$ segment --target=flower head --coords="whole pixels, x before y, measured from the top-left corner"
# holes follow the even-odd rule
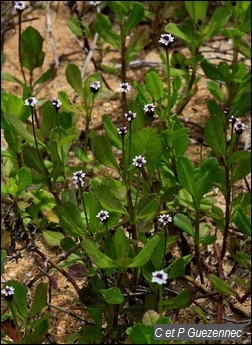
[[[136,156],[133,160],[133,165],[134,165],[139,168],[142,168],[143,166],[146,162],[146,161],[145,157],[144,157],[140,155],[138,156]]]
[[[158,271],[156,271],[152,273],[152,283],[158,283],[160,285],[166,284],[168,278],[168,274],[166,273],[162,270]]]
[[[18,13],[22,13],[25,8],[25,1],[15,1],[14,7],[17,11]]]
[[[52,98],[51,103],[55,108],[58,112],[60,108],[62,104],[62,102],[58,99],[53,99]]]
[[[172,217],[168,214],[163,214],[165,215],[160,215],[159,220],[163,225],[166,225],[170,222],[172,222]]]
[[[236,122],[236,117],[232,115],[229,120],[229,121],[233,126]]]
[[[239,135],[242,134],[243,130],[244,132],[245,126],[243,123],[239,122],[238,122],[234,124],[234,128],[235,132]]]
[[[109,217],[109,215],[108,211],[104,210],[102,210],[95,216],[100,219],[101,222],[107,222]]]
[[[96,6],[100,4],[102,2],[100,1],[89,1],[89,4],[93,6]]]
[[[31,107],[35,106],[35,104],[39,101],[34,97],[29,97],[29,98],[25,100],[24,104]]]
[[[155,114],[155,108],[156,106],[152,103],[144,105],[143,111],[144,109],[144,111],[147,116],[152,118]]]
[[[15,289],[13,287],[6,285],[4,289],[1,290],[1,294],[4,295],[4,299],[9,301],[12,300],[14,293]]]
[[[100,81],[95,81],[90,84],[90,89],[92,93],[96,94],[99,90],[101,86],[101,85]]]
[[[130,87],[129,83],[121,83],[120,86],[120,90],[122,93],[126,93],[131,90],[131,85]]]
[[[125,116],[128,121],[129,122],[130,122],[136,117],[136,113],[131,112],[133,111],[128,111],[128,113],[125,113]]]
[[[159,41],[163,47],[163,48],[167,50],[167,49],[171,47],[171,45],[174,41],[174,37],[169,33],[164,33],[166,34],[161,34],[161,36],[159,40]]]
[[[127,128],[125,127],[119,127],[121,128],[117,128],[118,134],[122,136],[124,136],[127,132]]]
[[[73,182],[76,188],[82,187],[84,185],[84,181],[83,178],[84,178],[86,174],[81,170],[80,171],[76,171],[73,175]]]

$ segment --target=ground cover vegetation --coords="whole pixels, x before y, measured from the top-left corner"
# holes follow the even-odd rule
[[[55,98],[40,97],[41,90],[57,76],[57,58],[49,69],[43,69],[45,55],[42,35],[31,25],[22,30],[27,11],[33,11],[32,2],[5,2],[6,13],[11,8],[11,20],[15,19],[18,33],[18,46],[14,48],[18,56],[22,79],[5,71],[4,36],[9,21],[2,30],[2,81],[20,85],[23,93],[17,94],[1,89],[1,123],[3,136],[8,146],[1,152],[2,240],[1,261],[3,310],[1,340],[6,343],[29,344],[46,342],[53,305],[52,290],[62,293],[52,273],[56,271],[68,280],[76,294],[75,302],[81,306],[82,327],[74,331],[65,338],[65,343],[94,344],[130,343],[135,344],[169,343],[153,340],[154,324],[178,323],[180,312],[193,305],[201,323],[226,323],[225,308],[238,302],[243,305],[250,300],[251,263],[250,250],[251,231],[250,216],[250,171],[251,167],[250,146],[247,139],[250,135],[249,119],[251,94],[250,53],[251,1],[221,1],[212,6],[206,1],[191,1],[179,2],[174,21],[165,21],[161,14],[169,2],[106,1],[84,2],[83,8],[75,1],[63,2],[69,11],[69,27],[75,37],[83,42],[84,66],[82,70],[74,63],[69,63],[65,70],[65,80],[76,93],[72,100],[64,90],[55,90]],[[209,117],[199,125],[203,132],[197,138],[197,144],[200,148],[196,163],[189,154],[190,131],[180,114],[193,96],[199,92],[198,85],[201,78],[207,79]],[[40,272],[28,281],[5,279],[7,261],[16,260],[17,267],[24,251],[28,250]],[[141,52],[148,49],[156,50],[161,60],[161,70],[154,65],[148,67],[140,82],[128,78],[129,70]],[[230,63],[224,57],[214,64],[200,50],[219,34],[232,43]],[[120,100],[120,121],[114,121],[112,112],[103,113],[101,129],[91,129],[90,124],[98,103],[110,99]],[[60,249],[60,254],[55,258],[46,255],[38,244],[38,234],[43,234],[44,239],[51,247]],[[109,64],[103,61],[112,49],[119,57],[119,64]],[[115,76],[120,80],[116,90],[110,87],[107,75]],[[189,50],[186,56],[175,48],[178,41]],[[46,13],[56,2],[40,2]],[[85,127],[80,136],[77,125],[81,117]],[[224,198],[224,208],[217,203],[218,194]],[[214,305],[210,320],[207,308],[208,303]],[[72,318],[79,317],[73,312],[61,310]],[[95,71],[87,74],[85,70],[91,63]],[[92,26],[87,25],[88,14],[93,16]],[[90,12],[81,11],[87,5]],[[223,267],[228,262],[228,274]]]

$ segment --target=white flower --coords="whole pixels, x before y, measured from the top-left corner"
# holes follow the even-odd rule
[[[168,278],[168,274],[166,273],[162,270],[158,271],[156,271],[152,273],[152,283],[158,283],[160,285],[166,284]]]
[[[140,168],[144,166],[143,165],[147,162],[146,161],[145,157],[141,156],[141,155],[137,156],[133,159],[133,165],[135,165],[135,166]]]
[[[14,291],[15,289],[13,287],[6,285],[4,289],[1,290],[1,294],[5,296],[9,296],[14,295]]]
[[[125,127],[119,127],[121,128],[117,128],[118,134],[123,136],[124,135],[127,133],[127,128]]]
[[[120,91],[124,93],[126,93],[131,90],[131,85],[130,87],[129,83],[121,83],[120,86]]]
[[[76,171],[73,175],[73,182],[76,188],[80,188],[79,187],[84,185],[84,183],[83,178],[84,178],[86,174],[81,170],[80,171]]]
[[[240,122],[235,123],[234,125],[234,129],[236,133],[240,135],[244,131],[245,127],[245,125],[239,121]]]
[[[106,222],[108,220],[109,216],[109,215],[108,211],[104,210],[102,210],[95,216],[100,219],[101,222]]]
[[[100,81],[95,81],[90,84],[90,88],[91,92],[96,93],[98,92],[101,86],[101,85]]]
[[[135,117],[136,119],[136,113],[131,112],[133,111],[128,111],[128,113],[125,113],[125,116],[128,121],[129,122],[133,120]]]
[[[172,217],[168,214],[163,214],[165,215],[161,215],[159,218],[159,221],[164,225],[166,225],[170,222],[172,222]]]
[[[89,4],[93,6],[96,6],[100,4],[102,2],[100,1],[89,1]]]
[[[35,106],[35,104],[39,101],[34,97],[29,97],[29,98],[25,100],[24,104],[28,106],[32,106],[31,107]]]
[[[155,114],[155,108],[156,106],[152,103],[144,105],[144,108],[143,109],[146,115],[150,117],[153,117]]]
[[[171,34],[167,33],[163,34],[161,34],[161,36],[159,40],[159,41],[165,49],[168,49],[170,47],[172,42],[174,42],[174,38]]]
[[[52,98],[51,103],[56,109],[57,110],[59,110],[62,104],[62,102],[58,99],[53,99]]]
[[[14,7],[18,12],[22,12],[25,8],[25,1],[15,1]]]

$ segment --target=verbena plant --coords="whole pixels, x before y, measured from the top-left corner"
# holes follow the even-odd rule
[[[23,97],[2,91],[2,128],[8,147],[2,153],[2,197],[7,205],[3,219],[4,231],[4,248],[1,253],[2,273],[7,253],[13,260],[17,241],[27,250],[35,254],[36,262],[42,273],[27,282],[6,281],[2,290],[8,308],[2,317],[3,337],[7,335],[16,343],[22,342],[31,343],[41,341],[47,331],[49,314],[42,308],[52,306],[46,283],[38,283],[30,305],[27,299],[28,289],[45,275],[54,289],[60,291],[57,282],[49,273],[54,268],[69,280],[83,307],[86,321],[81,330],[70,335],[68,341],[78,343],[153,343],[153,330],[156,323],[166,324],[173,323],[174,311],[186,308],[196,301],[188,287],[178,291],[167,289],[167,283],[181,279],[194,285],[216,299],[216,322],[221,323],[223,304],[228,295],[243,304],[250,295],[249,272],[243,281],[235,275],[225,276],[223,270],[225,261],[231,257],[234,269],[238,265],[246,272],[250,267],[250,257],[246,251],[250,236],[250,187],[247,179],[250,172],[250,152],[243,140],[250,128],[236,117],[245,115],[250,109],[250,69],[238,57],[239,53],[247,57],[249,52],[244,42],[250,27],[250,2],[224,3],[207,19],[208,2],[184,2],[188,17],[180,24],[168,23],[158,42],[163,66],[164,79],[153,67],[146,73],[141,83],[127,79],[127,69],[133,58],[143,47],[134,36],[134,31],[145,17],[146,6],[135,1],[125,2],[110,1],[102,3],[116,19],[112,23],[107,15],[97,10],[93,28],[100,34],[99,48],[106,42],[119,52],[121,59],[121,69],[112,71],[118,78],[121,95],[122,123],[118,128],[113,122],[113,114],[103,114],[103,132],[90,131],[90,122],[97,103],[106,88],[103,76],[98,69],[84,80],[77,65],[69,64],[66,69],[66,79],[79,97],[81,105],[71,103],[67,94],[58,90],[57,98],[37,100],[36,85],[51,79],[51,69],[34,82],[33,71],[44,64],[43,39],[32,26],[21,32],[21,19],[25,9],[16,6],[19,18],[19,59],[24,81],[4,73],[3,78],[23,85]],[[189,156],[189,132],[178,115],[196,91],[199,64],[208,80],[209,100],[209,118],[204,126],[204,136],[197,139],[201,150],[196,165]],[[219,33],[233,40],[232,63],[222,61],[217,65],[210,63],[199,50],[204,43]],[[78,137],[76,121],[82,114],[82,107],[85,114],[85,132],[84,147],[73,150],[81,163],[76,167],[69,164],[68,157]],[[41,231],[48,244],[61,247],[63,254],[56,259],[48,258],[37,246],[36,231]],[[172,52],[177,39],[182,39],[189,49],[191,58]],[[242,240],[236,247],[227,252],[227,241],[235,235],[230,234],[231,225]],[[216,193],[221,193],[225,200],[225,210],[216,205]],[[213,248],[213,261],[206,261],[206,245]],[[236,192],[236,184],[245,180],[247,191]],[[27,53],[29,40],[37,43],[32,46],[33,53]],[[174,257],[172,250],[176,245],[181,256]],[[205,322],[204,308],[196,309]],[[212,290],[204,288],[205,281],[211,282]],[[128,98],[133,88],[136,96]],[[126,44],[127,37],[131,34],[132,39]],[[82,277],[83,283],[76,283]]]

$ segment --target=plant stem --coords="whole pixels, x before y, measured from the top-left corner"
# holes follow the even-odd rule
[[[170,70],[169,53],[169,49],[167,49],[165,50],[166,54],[166,60],[167,78],[167,99],[168,103],[167,108],[167,116],[168,126],[170,125],[171,115],[171,109],[170,105],[171,101],[171,95],[170,74]]]
[[[200,213],[197,207],[195,210],[195,240],[194,238],[195,246],[195,255],[200,276],[201,284],[204,284],[204,280],[203,276],[201,263],[200,259],[199,244],[199,233],[200,217]]]
[[[230,220],[230,210],[231,194],[230,175],[230,171],[228,163],[226,163],[225,166],[225,175],[226,185],[226,189],[225,204],[226,202],[225,211],[225,225],[223,237],[223,242],[221,254],[221,259],[223,259],[225,255],[227,242],[228,233]]]
[[[164,236],[165,234],[164,239],[164,255],[163,253],[164,267],[166,263],[166,252],[167,238],[167,229],[168,231],[167,226],[166,224],[164,227]]]
[[[86,110],[86,122],[85,131],[84,146],[84,150],[87,155],[88,149],[88,141],[89,127],[91,119],[92,112],[94,103],[95,95],[96,94],[93,94],[91,106],[90,109],[87,105]]]
[[[81,199],[82,201],[83,209],[85,216],[87,229],[89,230],[89,224],[87,214],[85,202],[84,193],[82,186],[80,186]]]
[[[140,168],[138,168],[137,171],[137,176],[138,174],[137,179],[137,189],[135,203],[135,210],[136,210],[138,199],[139,194],[140,182]]]
[[[158,288],[159,292],[158,290],[159,294],[158,307],[158,312],[161,318],[162,314],[162,285],[159,285]]]
[[[19,26],[18,36],[18,40],[20,41],[18,41],[19,57],[19,61],[20,65],[23,78],[25,83],[27,84],[27,83],[24,71],[22,64],[21,57],[22,55],[21,50],[21,18],[22,14],[20,13],[18,14],[19,18],[19,23],[18,28]]]
[[[64,156],[63,147],[61,144],[61,158],[63,166],[63,176],[65,180],[65,183],[67,189],[68,185],[65,172],[65,163]],[[58,110],[55,107],[56,116],[56,120],[58,128],[59,136],[59,137],[60,142],[62,138],[61,134],[61,130],[60,126]]]

